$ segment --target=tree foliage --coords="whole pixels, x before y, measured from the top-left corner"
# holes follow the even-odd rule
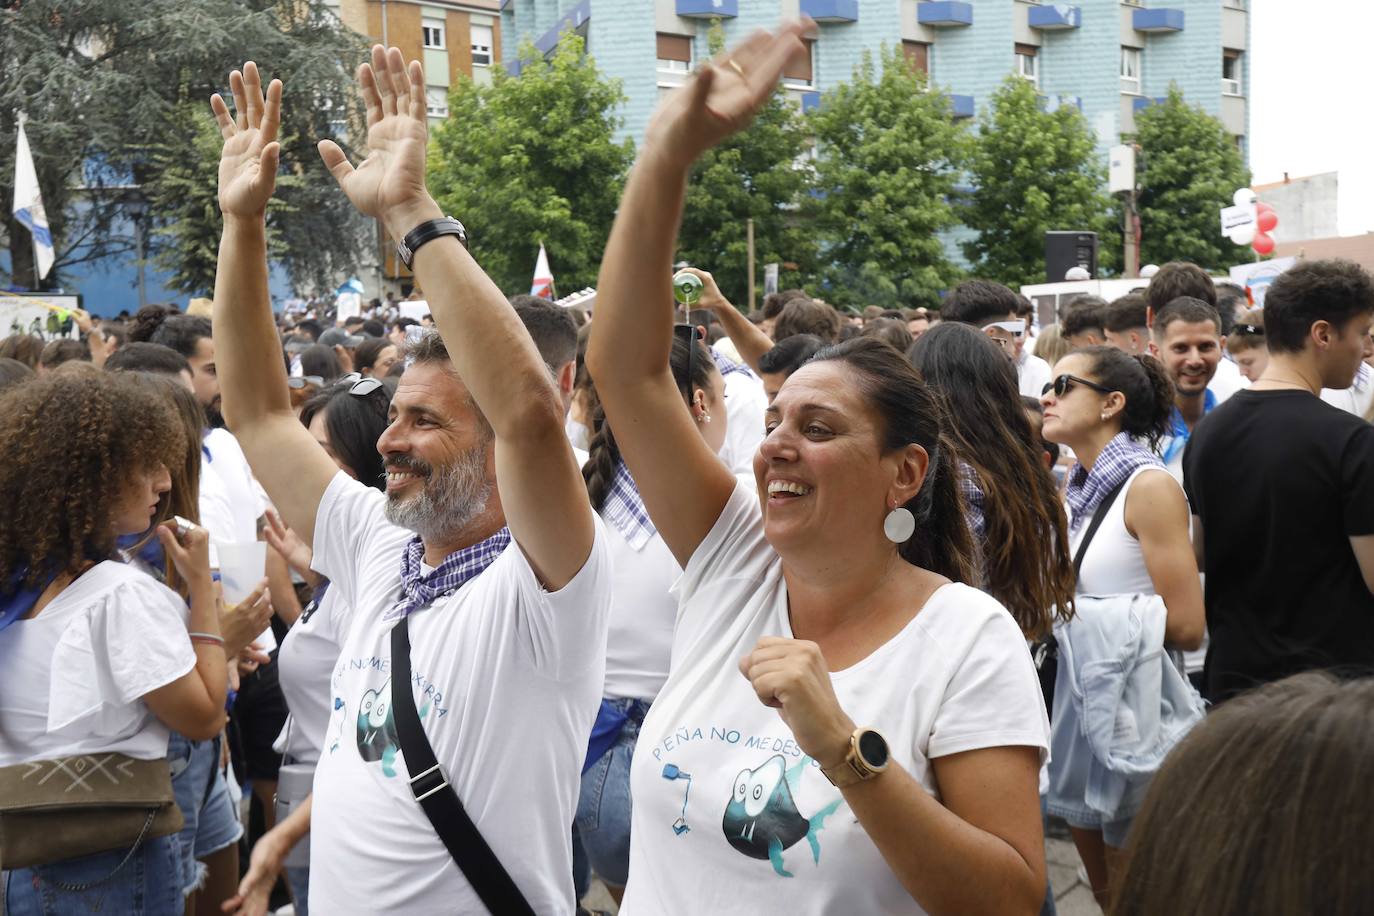
[[[544,244],[561,293],[593,285],[633,152],[633,144],[612,139],[621,122],[614,111],[624,98],[618,81],[604,79],[576,34],[566,34],[548,60],[527,43],[519,54],[525,63],[517,76],[497,70],[489,87],[462,77],[449,96],[449,118],[432,133],[428,181],[437,200],[448,212],[460,214],[470,233],[472,252],[487,273],[506,293],[528,292],[540,242]]]
[[[15,10],[0,12],[0,55],[6,74],[0,92],[0,199],[12,198],[14,124],[20,109],[28,115],[27,131],[57,248],[57,264],[45,284],[58,285],[62,267],[113,256],[133,256],[134,238],[122,223],[125,204],[160,184],[153,172],[176,161],[186,174],[199,174],[189,157],[210,154],[179,111],[207,108],[210,93],[227,90],[227,73],[248,59],[258,60],[268,77],[281,77],[286,85],[282,133],[284,170],[297,178],[282,189],[286,205],[273,214],[284,245],[279,253],[294,281],[302,287],[327,285],[336,271],[355,265],[365,225],[338,192],[312,147],[320,137],[347,140],[347,125],[358,123],[351,71],[366,52],[363,39],[343,26],[324,0],[152,0],[86,0],[26,0]],[[148,201],[155,258],[157,239],[179,240],[178,233],[158,233],[157,229],[190,216],[209,221],[211,214],[186,208],[180,198],[159,196]],[[0,228],[10,247],[14,283],[32,286],[30,237],[6,212]],[[178,253],[162,252],[161,262],[174,263]]]
[[[814,267],[816,246],[812,231],[799,219],[799,206],[812,179],[806,158],[808,142],[796,107],[780,88],[747,128],[706,153],[694,165],[688,185],[681,228],[678,237],[678,258],[711,271],[724,295],[741,308],[748,304],[747,249],[747,220],[754,220],[756,259],[756,294],[762,291],[762,265],[771,262],[794,266],[780,269],[779,288],[798,286]],[[723,34],[717,22],[707,37],[712,57],[724,47]]]
[[[821,273],[827,288],[824,297],[840,305],[880,305],[891,308],[935,303],[939,291],[950,286],[958,274],[936,233],[958,223],[951,201],[966,157],[968,133],[952,116],[948,97],[926,90],[925,75],[911,68],[900,48],[884,48],[877,58],[867,52],[850,82],[837,86],[807,118],[822,153],[817,165],[816,195],[808,208],[823,244]]]
[[[1032,82],[1010,75],[982,113],[968,168],[974,186],[960,215],[965,225],[978,234],[962,246],[977,275],[1014,286],[1045,281],[1044,233],[1051,230],[1097,231],[1102,237],[1101,251],[1105,255],[1120,248],[1112,205],[1103,192],[1106,171],[1099,160],[1094,132],[1076,107],[1062,106],[1053,111],[1043,110],[1040,96]]]
[[[1136,115],[1137,141],[1141,148],[1138,171],[1142,263],[1164,263],[1171,260],[1189,260],[1213,272],[1249,259],[1243,250],[1220,234],[1218,209],[1231,205],[1235,190],[1249,185],[1250,174],[1235,143],[1218,119],[1187,103],[1177,87],[1172,87],[1166,100],[1146,108]]]

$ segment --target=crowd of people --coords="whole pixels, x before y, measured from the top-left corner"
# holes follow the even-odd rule
[[[1000,282],[965,280],[933,309],[842,311],[799,289],[770,294],[755,315],[737,310],[705,269],[695,310],[673,305],[674,243],[692,163],[751,121],[803,46],[799,23],[756,35],[707,64],[660,104],[623,194],[590,310],[501,293],[467,251],[467,232],[425,190],[426,88],[420,64],[379,46],[359,72],[369,155],[357,168],[331,140],[319,152],[350,202],[388,228],[425,299],[424,319],[401,318],[379,302],[355,318],[272,312],[264,215],[274,192],[283,86],[248,62],[211,105],[224,140],[218,185],[224,227],[211,315],[154,305],[115,323],[76,314],[81,339],[0,341],[0,655],[0,859],[5,913],[262,914],[288,900],[296,913],[574,913],[596,878],[624,913],[1054,913],[1044,825],[1066,821],[1097,900],[1111,914],[1363,913],[1374,896],[1355,836],[1374,804],[1359,775],[1370,738],[1374,661],[1374,277],[1348,261],[1301,262],[1272,284],[1261,308],[1194,265],[1176,261],[1114,303],[1083,296],[1049,315]]]

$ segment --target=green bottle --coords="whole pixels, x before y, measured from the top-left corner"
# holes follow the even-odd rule
[[[700,300],[704,284],[700,278],[686,270],[680,270],[673,277],[674,300],[681,305],[691,308]]]

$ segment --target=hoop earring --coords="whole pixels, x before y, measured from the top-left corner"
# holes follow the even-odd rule
[[[896,544],[902,544],[911,538],[915,529],[915,517],[906,507],[896,507],[889,512],[885,518],[883,526],[885,535],[888,540]]]

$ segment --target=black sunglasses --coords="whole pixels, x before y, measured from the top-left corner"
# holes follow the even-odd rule
[[[1041,396],[1053,391],[1056,398],[1063,398],[1072,390],[1075,385],[1082,385],[1103,394],[1113,393],[1114,389],[1109,388],[1088,380],[1068,374],[1062,374],[1043,387]]]
[[[352,372],[341,377],[336,381],[336,385],[350,384],[349,394],[360,397],[369,395],[383,385],[382,380],[374,377],[366,377],[357,372]]]

